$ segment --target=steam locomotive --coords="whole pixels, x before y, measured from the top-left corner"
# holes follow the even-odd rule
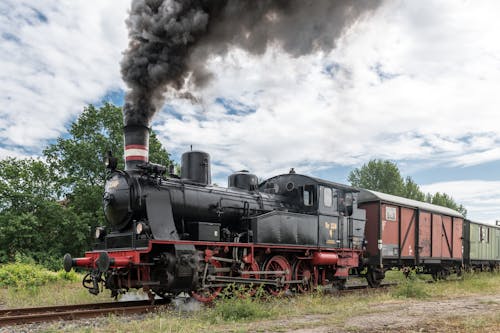
[[[259,284],[274,296],[290,288],[300,292],[309,290],[318,285],[331,285],[341,288],[350,274],[357,274],[365,268],[362,258],[366,217],[365,210],[357,207],[358,190],[352,187],[298,174],[292,169],[290,173],[276,176],[259,183],[255,175],[243,170],[229,176],[227,188],[211,185],[210,155],[199,151],[190,151],[183,154],[180,177],[167,171],[165,167],[148,162],[148,148],[149,128],[139,125],[127,125],[125,129],[125,171],[116,169],[116,158],[109,158],[107,167],[109,171],[103,198],[105,217],[110,228],[96,228],[96,245],[81,258],[72,258],[68,253],[64,258],[64,267],[68,271],[73,267],[82,267],[89,271],[82,284],[93,294],[99,293],[102,285],[116,296],[132,288],[140,288],[165,298],[171,298],[184,291],[201,302],[210,302],[229,284],[247,286],[250,292]]]

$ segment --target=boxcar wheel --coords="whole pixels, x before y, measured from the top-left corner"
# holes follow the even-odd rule
[[[378,269],[376,269],[369,267],[367,273],[366,272],[366,277],[368,284],[371,288],[379,288],[384,277],[383,272],[381,275]]]

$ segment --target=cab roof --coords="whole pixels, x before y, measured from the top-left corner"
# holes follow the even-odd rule
[[[322,185],[351,192],[359,192],[359,189],[351,186],[330,181],[301,174],[287,173],[289,174],[283,174],[272,177],[262,182],[259,186],[267,182],[271,182],[280,178],[293,178],[300,179],[305,182],[317,185]]]

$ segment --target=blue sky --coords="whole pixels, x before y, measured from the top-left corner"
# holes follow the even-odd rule
[[[500,3],[492,1],[385,1],[378,10],[349,28],[331,52],[319,52],[297,58],[289,57],[276,44],[260,57],[233,48],[226,56],[213,56],[206,65],[215,77],[205,88],[190,91],[199,99],[197,104],[168,95],[164,108],[154,117],[153,126],[164,145],[177,159],[190,145],[212,153],[214,181],[224,185],[229,172],[247,168],[263,178],[295,168],[299,172],[345,183],[348,172],[374,158],[389,159],[397,163],[404,176],[409,175],[427,192],[447,192],[468,208],[470,218],[491,222],[500,218],[500,46],[498,40]],[[129,1],[23,1],[3,0],[0,4],[0,158],[39,156],[46,144],[65,134],[68,126],[88,103],[99,104],[106,100],[121,105],[126,89],[120,77],[119,63],[127,44],[127,31],[124,23],[129,5]]]

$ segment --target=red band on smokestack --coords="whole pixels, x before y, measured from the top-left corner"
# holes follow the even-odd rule
[[[135,155],[131,155],[133,156],[126,156],[126,161],[142,161],[146,162],[148,161],[147,157]]]
[[[124,149],[124,158],[126,162],[126,170],[130,171],[138,169],[138,165],[149,161],[148,155],[149,155],[148,149],[149,143],[149,130],[146,126],[138,125],[128,125],[124,127],[125,142]]]
[[[134,144],[125,146],[125,160],[128,161],[140,161],[147,162],[148,160],[148,151],[147,147],[143,145]]]

